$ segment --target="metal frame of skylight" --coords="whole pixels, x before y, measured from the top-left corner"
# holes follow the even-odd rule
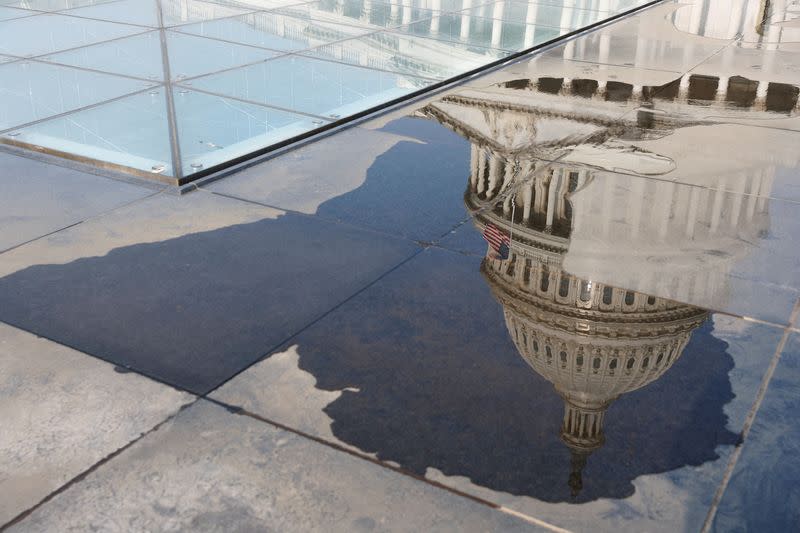
[[[109,170],[117,177],[122,173],[163,182],[182,188],[192,188],[190,184],[210,181],[270,158],[292,147],[325,137],[345,127],[349,127],[413,101],[433,95],[457,85],[465,80],[506,66],[533,52],[544,50],[659,4],[665,0],[653,0],[580,28],[574,29],[547,41],[519,51],[496,49],[509,54],[470,70],[443,80],[408,74],[409,76],[433,82],[428,86],[348,116],[336,119],[240,98],[183,85],[195,79],[291,56],[302,57],[341,64],[350,67],[397,74],[403,73],[309,55],[314,49],[334,45],[383,33],[395,33],[406,38],[449,43],[450,41],[392,31],[412,23],[424,22],[433,18],[417,19],[299,50],[283,51],[206,36],[201,38],[276,52],[275,56],[260,61],[224,68],[179,80],[173,81],[168,51],[167,31],[196,36],[181,32],[179,28],[197,23],[191,22],[165,27],[162,0],[156,0],[158,28],[75,15],[67,13],[83,6],[57,11],[35,11],[35,14],[55,13],[72,17],[143,28],[140,32],[57,51],[26,57],[5,55],[16,59],[0,64],[0,68],[19,61],[32,61],[90,72],[123,77],[148,83],[143,89],[37,120],[0,130],[1,135],[51,120],[64,117],[143,93],[163,86],[165,91],[167,122],[172,163],[172,176],[147,172],[46,147],[32,146],[6,139],[0,143],[23,149],[29,155],[53,155],[91,167]],[[318,127],[185,176],[183,166],[173,91],[176,86],[200,93],[242,102],[247,104],[310,117],[325,121]],[[155,32],[159,32],[163,82],[134,76],[48,61],[49,55],[87,48]],[[316,0],[305,0],[283,6],[252,10],[218,18],[213,21],[245,16],[312,4]],[[442,15],[453,14],[494,3],[499,0],[479,0],[476,5],[460,10],[440,11]],[[228,3],[220,3],[213,0],[199,0],[200,2],[235,7]],[[566,30],[537,23],[537,27]],[[473,48],[495,49],[472,45]],[[348,27],[359,27],[354,25],[342,24]],[[294,19],[290,14],[280,14]],[[116,3],[112,1],[100,5]]]

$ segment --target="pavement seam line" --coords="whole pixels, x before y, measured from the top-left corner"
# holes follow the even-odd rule
[[[800,298],[798,298],[789,319],[789,326],[784,327],[784,332],[777,346],[770,363],[763,377],[755,399],[747,415],[740,434],[740,440],[730,458],[722,479],[713,499],[700,533],[706,533],[710,531],[725,492],[729,484],[736,466],[741,456],[743,448],[761,405],[766,395],[770,383],[778,364],[789,337],[795,330],[792,325],[800,312]]]
[[[395,239],[422,246],[430,241],[428,241],[398,234],[389,233],[385,231],[338,219],[317,214],[306,213],[295,209],[277,206],[256,200],[253,200],[227,193],[216,191],[206,188],[203,184],[188,192],[200,191],[206,194],[211,194],[224,198],[278,211],[299,216],[304,218],[337,224],[346,228],[367,232],[382,237]]]
[[[140,198],[129,201],[104,211],[97,213],[86,218],[49,232],[36,237],[24,242],[12,246],[6,249],[0,250],[1,255],[40,240],[85,223],[86,222],[105,216],[114,212],[119,209],[125,208],[137,203],[154,197],[164,192],[164,190],[159,190]]]
[[[26,519],[30,515],[53,499],[73,486],[81,482],[87,477],[104,465],[123,453],[137,443],[147,436],[157,431],[166,424],[171,421],[182,412],[199,401],[201,398],[196,395],[194,399],[186,404],[182,404],[176,411],[148,430],[143,432],[138,436],[126,444],[108,454],[82,472],[78,474],[56,489],[51,492],[36,504],[20,513],[5,524],[0,525],[0,532],[4,532],[9,528],[18,524]]]
[[[205,397],[205,400],[213,403],[225,409],[232,414],[244,416],[294,434],[300,437],[317,443],[337,451],[386,469],[469,500],[545,528],[556,533],[571,533],[570,531],[528,515],[508,508],[485,499],[460,490],[439,482],[411,472],[401,467],[390,464],[342,445],[305,432],[250,411],[244,408],[231,405],[220,400]]]
[[[343,306],[382,280],[386,277],[414,259],[426,250],[419,246],[414,252],[348,296],[302,326],[296,331],[271,346],[256,359],[254,361],[216,385],[211,389],[201,394],[201,398],[210,399],[209,395],[218,390],[254,366],[265,360],[270,356],[279,348],[318,323]]]

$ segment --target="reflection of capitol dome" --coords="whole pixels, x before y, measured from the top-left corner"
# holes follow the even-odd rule
[[[565,402],[565,411],[560,436],[573,452],[572,471],[569,482],[574,495],[582,486],[581,471],[589,454],[604,444],[603,420],[607,409],[620,395],[640,388],[657,379],[677,361],[694,329],[705,320],[707,313],[697,308],[576,278],[545,262],[527,260],[515,255],[508,261],[485,258],[482,270],[495,296],[503,306],[507,327],[519,353],[536,372],[552,383]]]
[[[590,454],[604,444],[604,413],[619,396],[646,386],[664,375],[679,359],[694,330],[704,322],[708,312],[693,305],[675,302],[638,289],[638,284],[622,285],[594,275],[573,275],[564,270],[564,261],[573,254],[576,234],[584,238],[598,232],[607,236],[619,217],[637,217],[628,225],[641,233],[613,232],[600,257],[608,268],[625,268],[621,263],[636,257],[636,247],[663,247],[669,264],[679,258],[700,282],[705,275],[709,283],[697,286],[716,295],[725,293],[724,274],[733,260],[750,251],[741,238],[753,241],[767,222],[766,206],[750,200],[745,204],[727,205],[734,200],[718,193],[707,207],[697,199],[672,198],[667,206],[679,205],[695,210],[676,218],[658,208],[644,209],[653,193],[676,185],[637,177],[634,187],[620,191],[607,174],[625,169],[640,174],[667,174],[675,168],[672,160],[635,144],[643,140],[664,138],[692,121],[666,121],[654,127],[638,115],[624,120],[609,118],[608,99],[578,94],[564,95],[562,83],[555,93],[540,92],[549,86],[540,79],[538,83],[507,82],[490,88],[465,90],[429,105],[422,111],[470,140],[472,145],[470,177],[464,200],[480,233],[490,223],[511,236],[510,255],[505,261],[488,254],[480,267],[493,293],[503,307],[508,332],[521,356],[536,372],[552,384],[566,405],[559,436],[573,453],[569,485],[574,497],[583,488],[582,471]],[[550,93],[563,101],[571,97],[587,99],[592,103],[575,110],[546,105]],[[694,249],[707,249],[710,241],[722,247],[717,255],[703,258],[699,269]],[[650,264],[631,272],[641,278],[658,277],[663,266]],[[521,91],[536,93],[525,103],[517,96]],[[638,213],[629,214],[624,206],[639,206]],[[697,239],[696,246],[674,246]],[[656,91],[644,88],[645,98]],[[752,183],[761,189],[761,176]]]
[[[603,422],[606,410],[622,394],[636,390],[657,379],[678,360],[692,333],[705,320],[707,313],[699,308],[575,277],[562,270],[561,260],[568,247],[572,221],[567,194],[577,183],[577,177],[557,195],[545,196],[537,216],[526,215],[525,209],[515,223],[510,255],[506,261],[486,257],[482,264],[482,271],[498,301],[502,304],[508,331],[519,353],[532,368],[551,383],[566,403],[560,437],[573,452],[570,486],[575,496],[582,486],[581,471],[589,454],[604,444]],[[480,212],[474,220],[481,232],[487,223],[510,226],[511,218],[506,208]],[[543,187],[544,178],[531,179],[530,190]],[[476,190],[466,194],[467,203],[480,201]]]

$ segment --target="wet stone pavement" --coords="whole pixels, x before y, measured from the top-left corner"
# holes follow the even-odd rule
[[[800,402],[800,253],[796,252],[800,221],[800,7],[798,2],[670,0],[449,89],[180,195],[0,152],[0,529],[12,531],[792,531],[800,524],[798,437],[794,416]],[[486,231],[500,233],[506,247],[487,245]]]

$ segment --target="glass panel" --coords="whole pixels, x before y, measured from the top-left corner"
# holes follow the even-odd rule
[[[210,167],[322,126],[325,122],[321,120],[260,106],[182,89],[175,89],[175,103],[184,176]]]
[[[540,0],[534,6],[520,0],[482,4],[478,0],[161,0],[165,24],[175,28],[166,32],[171,72],[179,87],[174,89],[183,173],[187,175],[319,127],[329,122],[382,104],[554,38],[577,25],[594,23],[602,14],[631,7],[638,0],[585,0],[579,9],[561,7],[560,0]],[[151,30],[159,21],[157,0],[0,0],[0,129],[3,142],[32,145],[150,172],[172,173],[164,91],[161,32]],[[42,14],[34,10],[68,10],[70,14]]]
[[[135,34],[143,31],[140,27],[53,14],[40,15],[0,22],[0,51],[11,55],[30,56],[44,54]]]
[[[248,67],[194,80],[194,87],[263,104],[301,112],[335,118],[350,115],[430,85],[432,81],[334,62],[295,56],[288,56]]]
[[[512,51],[518,51],[529,48],[555,38],[565,31],[556,28],[528,25],[494,19],[483,18],[466,15],[447,15],[411,24],[394,31],[421,36],[443,41],[454,42],[494,49],[500,49]]]
[[[168,36],[168,44],[170,67],[173,79],[187,78],[266,60],[274,56],[278,53],[254,47],[238,45],[191,35],[169,31]]]
[[[24,10],[6,7],[0,7],[0,21],[13,19],[27,16],[31,16],[33,13]]]
[[[198,0],[161,0],[161,4],[163,9],[163,20],[165,26],[170,26],[208,21],[228,17],[239,15],[252,11],[248,8],[235,7],[239,2],[227,2],[223,0],[212,2],[206,2]]]
[[[301,4],[309,2],[309,0],[212,0],[216,3],[228,4],[247,9],[248,11],[263,10],[268,10]]]
[[[363,35],[370,30],[349,26],[338,26],[334,24],[324,24],[273,13],[258,13],[237,17],[180,27],[181,32],[282,51],[296,51],[318,46],[342,39]]]
[[[569,21],[586,21],[585,25],[601,19],[626,11],[644,3],[640,0],[588,0],[583,2],[559,0],[538,0],[534,2],[528,2],[524,0],[506,0],[502,2],[492,2],[469,8],[475,15],[514,21],[558,26],[562,27],[562,16],[569,27]]]
[[[588,25],[608,17],[610,14],[586,9],[580,9],[563,5],[546,5],[530,3],[522,1],[514,0],[510,1],[487,4],[464,12],[474,16],[497,19],[514,22],[572,29]]]
[[[380,32],[360,38],[321,47],[303,54],[316,57],[328,58],[354,65],[359,65],[439,80],[445,79],[471,70],[506,56],[510,52],[484,48],[462,43],[445,42],[391,32]]]
[[[101,162],[106,162],[151,173],[170,175],[172,171],[169,136],[167,125],[164,88],[156,88],[151,91],[122,99],[44,122],[19,130],[14,137],[4,136],[3,140],[33,145],[77,155]]]
[[[145,82],[98,73],[25,60],[6,64],[0,67],[0,130],[10,128],[65,112],[144,89],[152,85]]]
[[[110,21],[154,27],[158,26],[157,4],[155,0],[120,0],[110,3],[69,10],[69,14],[79,16],[100,19]]]
[[[0,2],[5,6],[9,6],[41,11],[56,11],[85,6],[108,3],[114,0],[12,0]]]
[[[57,63],[70,65],[113,73],[153,80],[163,80],[163,71],[160,36],[158,31],[152,31],[144,34],[89,46],[65,52],[48,55],[43,59]]]
[[[444,12],[453,11],[457,11],[470,6],[465,6],[465,0],[361,0],[366,3],[371,2],[373,6],[378,4],[404,6],[412,8],[421,8]],[[471,6],[482,4],[486,0],[468,0]]]
[[[327,21],[335,20],[339,23],[378,30],[384,28],[395,27],[415,21],[427,19],[441,13],[441,9],[436,11],[419,7],[408,6],[376,2],[369,0],[344,0],[340,2],[333,0],[320,0],[310,3],[276,10],[276,12],[304,19]]]

